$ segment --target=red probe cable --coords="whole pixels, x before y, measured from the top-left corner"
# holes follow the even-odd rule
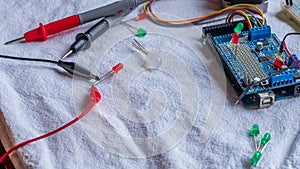
[[[24,146],[36,141],[46,138],[55,134],[65,129],[79,121],[81,119],[88,114],[91,110],[101,99],[101,95],[98,90],[95,86],[92,86],[90,93],[90,98],[93,102],[85,111],[73,120],[66,124],[48,133],[38,137],[25,141],[16,145],[7,151],[0,159],[0,163],[11,153],[16,150]],[[118,64],[111,68],[113,69],[101,78],[102,80],[99,80],[99,82],[102,81],[107,76],[112,73],[117,73],[124,68],[122,63],[118,63]]]
[[[90,93],[90,97],[91,101],[93,101],[85,111],[73,120],[66,124],[48,133],[38,137],[25,141],[16,145],[7,151],[0,159],[0,163],[2,163],[7,156],[14,151],[24,146],[36,141],[46,138],[55,134],[65,129],[79,121],[81,119],[90,112],[93,108],[101,99],[101,95],[98,90],[94,85],[91,89]]]

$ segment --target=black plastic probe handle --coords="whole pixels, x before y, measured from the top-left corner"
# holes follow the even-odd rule
[[[95,25],[92,27],[86,32],[84,33],[87,34],[89,36],[89,40],[94,41],[96,39],[105,32],[109,29],[110,25],[108,21],[104,19],[105,20],[103,20],[99,22]]]
[[[119,14],[127,10],[129,10],[133,9],[139,5],[143,3],[149,1],[147,0],[123,0],[116,2],[102,7],[79,14],[78,14],[80,21],[81,24],[85,24],[86,23],[100,18]]]
[[[83,78],[90,80],[91,79],[91,75],[92,75],[90,71],[89,71],[83,67],[73,62],[68,62],[60,61],[56,64],[61,67],[69,73],[75,76]]]
[[[90,48],[91,44],[91,42],[97,38],[101,35],[106,31],[109,29],[109,23],[105,20],[101,20],[87,31],[84,33],[79,33],[76,37],[76,41],[70,46],[70,50],[72,50],[72,53],[76,53],[81,50]]]

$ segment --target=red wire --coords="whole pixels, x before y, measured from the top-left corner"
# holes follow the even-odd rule
[[[298,64],[297,60],[293,57],[291,53],[287,47],[286,43],[284,41],[282,45],[285,47],[286,51],[290,57],[293,61],[293,62],[297,64],[298,69],[300,69],[300,64]]]
[[[26,145],[39,140],[46,138],[55,134],[65,129],[79,121],[82,118],[89,113],[94,106],[100,101],[101,97],[100,93],[99,92],[96,87],[93,86],[90,94],[92,102],[93,101],[85,111],[73,120],[66,124],[48,133],[38,137],[25,141],[16,145],[7,151],[0,159],[0,163],[11,153],[16,150]]]

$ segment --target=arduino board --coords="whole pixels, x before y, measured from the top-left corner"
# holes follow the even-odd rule
[[[281,42],[278,38],[275,33],[271,33],[271,26],[263,26],[249,29],[248,27],[244,27],[239,36],[239,43],[237,44],[232,43],[232,35],[237,24],[241,22],[245,24],[244,20],[205,27],[203,27],[203,39],[212,51],[214,56],[218,56],[221,61],[226,74],[231,84],[239,96],[244,94],[241,100],[246,107],[255,106],[261,108],[266,108],[271,106],[275,101],[300,95],[300,72],[298,67],[299,66],[292,61],[299,61],[297,55],[290,56],[285,49],[283,53],[279,53]]]

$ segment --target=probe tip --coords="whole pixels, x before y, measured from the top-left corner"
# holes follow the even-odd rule
[[[61,59],[62,61],[64,59],[73,53],[73,50],[70,50],[62,56]]]
[[[19,38],[3,43],[5,44],[3,45],[8,45],[12,43],[20,42],[25,41],[25,38],[23,37]]]

